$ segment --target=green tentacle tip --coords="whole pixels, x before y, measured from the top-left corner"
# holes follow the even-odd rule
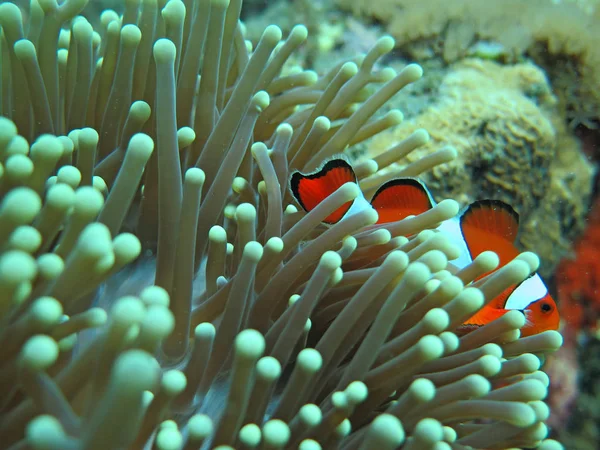
[[[168,307],[170,302],[169,295],[165,289],[159,286],[149,286],[142,290],[140,294],[140,298],[143,303],[148,306],[153,305],[160,305]]]
[[[282,239],[278,237],[272,237],[267,241],[265,245],[265,249],[267,249],[272,252],[277,253],[278,253],[282,252],[284,247],[284,243]]]
[[[22,15],[20,10],[15,4],[11,3],[4,3],[0,5],[0,23],[5,26],[22,22]]]
[[[312,439],[305,439],[298,445],[298,450],[322,450],[322,448],[320,444],[316,441]]]
[[[38,297],[33,303],[29,311],[29,313],[35,322],[36,323],[43,326],[57,324],[62,317],[63,311],[62,305],[57,299],[50,297]]]
[[[128,147],[128,152],[132,152],[137,157],[138,157],[144,161],[148,160],[154,149],[154,142],[151,137],[145,134],[141,133],[136,133],[130,140]]]
[[[447,328],[450,323],[450,318],[445,310],[438,308],[433,308],[426,313],[422,320],[421,325],[427,329],[431,333],[440,333]]]
[[[169,396],[173,397],[181,393],[185,389],[187,382],[185,375],[181,371],[177,370],[169,370],[163,374],[163,377],[161,382],[162,388]]]
[[[196,134],[194,130],[190,127],[184,126],[177,131],[178,144],[180,150],[192,144],[196,138]]]
[[[480,372],[486,377],[491,377],[497,375],[500,371],[502,367],[502,363],[497,357],[490,355],[484,355],[478,360]]]
[[[182,446],[183,442],[183,438],[180,432],[177,428],[163,427],[165,428],[160,429],[158,433],[156,438],[155,445],[158,450],[179,450]]]
[[[405,273],[404,279],[410,288],[417,289],[421,287],[428,281],[431,276],[431,272],[428,266],[422,263],[418,262],[414,262],[409,265]]]
[[[266,422],[263,426],[263,438],[265,443],[276,446],[282,446],[286,445],[290,438],[291,434],[290,430],[287,424],[281,420],[277,419],[273,419]]]
[[[64,263],[63,259],[59,256],[53,253],[49,253],[40,256],[37,261],[38,269],[41,277],[47,280],[55,279],[61,274],[64,269]]]
[[[535,253],[531,252],[524,252],[520,254],[515,258],[524,261],[528,264],[530,268],[530,272],[532,273],[537,271],[540,265],[540,259]]]
[[[414,81],[418,80],[419,79],[423,76],[423,71],[422,67],[418,64],[413,63],[407,66],[402,70],[402,74],[404,74]]]
[[[426,129],[418,129],[414,131],[410,137],[416,146],[421,146],[425,144],[430,141],[430,136]]]
[[[216,333],[216,329],[215,326],[208,322],[204,322],[196,326],[194,333],[196,339],[208,340],[213,339]]]
[[[270,98],[269,94],[265,91],[259,91],[253,96],[252,101],[254,105],[262,111],[268,107],[270,103]]]
[[[272,357],[268,356],[260,359],[257,363],[256,368],[257,376],[265,380],[274,381],[278,379],[281,375],[282,370],[281,365],[278,360]]]
[[[27,442],[35,449],[43,450],[60,448],[66,436],[63,428],[59,420],[53,416],[49,415],[42,415],[35,418],[27,425],[25,433]]]
[[[7,219],[14,224],[27,224],[31,222],[39,212],[42,204],[40,196],[36,192],[29,188],[21,187],[17,187],[6,194],[0,207],[0,216]]]
[[[236,354],[247,359],[258,359],[263,353],[265,349],[265,340],[261,333],[252,329],[247,329],[239,333],[236,338],[235,342]]]
[[[128,47],[136,47],[140,43],[142,35],[140,29],[136,25],[130,24],[126,24],[121,30],[121,40],[124,45]]]
[[[108,193],[108,187],[105,181],[102,177],[98,176],[93,176],[92,179],[92,187],[98,191],[102,193],[103,197],[105,197]]]
[[[526,321],[525,317],[521,311],[512,310],[507,312],[502,318],[506,320],[507,324],[514,329],[520,329],[525,325]]]
[[[3,142],[8,142],[12,137],[16,136],[18,131],[16,126],[13,121],[5,117],[0,117],[0,142],[5,141]],[[6,4],[0,5],[0,8],[4,8]]]
[[[130,108],[130,114],[136,116],[139,120],[144,122],[148,120],[151,114],[151,109],[148,103],[144,101],[138,100],[133,103]]]
[[[410,392],[414,398],[418,403],[425,403],[431,401],[435,397],[436,391],[435,385],[428,379],[423,378],[419,378],[412,382],[412,383],[409,387]]]
[[[558,442],[558,441],[550,439],[546,439],[539,445],[538,450],[564,450],[564,449],[563,445]]]
[[[99,138],[99,134],[95,129],[87,127],[80,130],[78,137],[78,142],[81,147],[94,147],[98,144]]]
[[[158,362],[147,352],[135,349],[126,351],[119,356],[114,365],[112,373],[113,378],[120,391],[131,393],[141,393],[146,390],[154,391],[158,382],[160,373]]]
[[[409,262],[409,258],[405,252],[399,250],[395,250],[388,255],[384,261],[386,265],[390,265],[398,271],[403,270],[407,266]]]
[[[315,404],[310,403],[302,406],[298,413],[298,417],[301,421],[305,425],[310,428],[314,427],[321,423],[323,416],[321,409]]]
[[[389,81],[396,77],[397,73],[393,68],[386,67],[386,68],[381,69],[380,71],[376,73],[378,80],[379,80],[384,83]]]
[[[386,54],[393,50],[393,49],[395,45],[395,40],[390,36],[384,36],[380,38],[379,38],[375,45],[379,54]]]
[[[166,4],[161,13],[164,19],[173,23],[181,23],[185,18],[186,12],[185,5],[182,1],[178,0],[176,1],[170,1]]]
[[[57,344],[53,339],[48,336],[42,335],[36,335],[38,336],[31,337],[24,345],[21,351],[21,358],[22,364],[30,370],[39,371],[45,370],[55,363],[59,354],[59,349]]]
[[[443,199],[435,208],[440,214],[444,218],[441,220],[445,220],[453,217],[457,215],[461,206],[455,200],[451,199]]]
[[[121,233],[113,239],[113,251],[118,258],[124,262],[129,262],[135,260],[141,253],[142,248],[140,240],[133,234],[129,233]]]
[[[263,254],[263,248],[261,244],[255,241],[251,241],[246,244],[243,251],[243,257],[256,264],[262,258]]]
[[[112,245],[109,229],[103,224],[96,222],[88,225],[84,228],[79,237],[77,242],[78,248],[86,254],[93,258],[102,258],[112,252]]]
[[[81,182],[82,176],[80,171],[75,166],[67,165],[60,168],[57,173],[56,180],[57,183],[63,183],[67,184],[73,188],[77,188]]]
[[[222,244],[227,242],[227,234],[224,228],[218,225],[213,225],[209,231],[209,239],[211,242],[220,243]]]
[[[508,388],[514,388],[513,391],[516,400],[521,401],[530,402],[543,400],[546,396],[548,392],[547,386],[542,382],[538,380],[532,379],[528,379],[520,382]]]
[[[29,253],[33,253],[38,250],[42,242],[42,237],[39,231],[35,228],[27,225],[23,225],[15,229],[11,235],[9,240],[9,244],[12,249],[20,250]]]
[[[196,440],[200,440],[204,439],[210,435],[213,431],[213,423],[210,417],[206,415],[202,414],[196,414],[189,419],[188,424],[188,430],[190,439]]]
[[[19,154],[10,155],[5,164],[6,174],[7,178],[11,178],[14,184],[25,184],[33,173],[34,169],[33,163],[29,157],[23,154],[17,153]]]
[[[288,39],[292,41],[298,45],[305,41],[307,39],[308,35],[308,30],[306,26],[301,24],[298,24],[293,27],[291,31]]]
[[[528,403],[533,408],[536,415],[537,421],[547,421],[550,416],[550,409],[548,405],[543,401],[538,400]],[[547,435],[543,436],[544,437]]]
[[[279,26],[273,25],[269,25],[264,31],[261,40],[263,40],[271,46],[275,46],[282,38],[282,31]]]
[[[185,176],[185,183],[191,184],[195,186],[202,186],[205,181],[205,172],[198,168],[191,168],[186,171]]]
[[[348,401],[353,405],[357,405],[363,402],[367,399],[368,395],[368,389],[364,382],[358,381],[354,381],[348,385],[345,391]]]
[[[92,308],[85,312],[86,323],[89,328],[97,328],[102,326],[106,323],[108,316],[105,310],[101,308]]]
[[[332,251],[326,251],[321,257],[319,262],[319,266],[323,268],[324,270],[328,271],[333,272],[339,268],[340,268],[342,263],[342,259],[340,255],[336,252]]]
[[[33,257],[29,254],[23,251],[17,250],[4,252],[0,258],[0,283],[6,285],[15,286],[21,283],[33,280],[37,273],[37,266]]]
[[[260,428],[255,424],[250,423],[243,426],[240,430],[239,434],[239,438],[240,442],[250,448],[254,448],[258,446],[261,440],[262,434]]]
[[[34,44],[30,41],[26,39],[21,39],[14,44],[14,48],[15,54],[21,61],[28,60],[32,60],[36,58],[36,50]]]
[[[73,26],[73,34],[76,40],[81,41],[87,41],[92,39],[93,32],[93,28],[89,22],[86,19],[83,18],[76,20]]]
[[[78,188],[75,192],[75,203],[74,201],[75,212],[86,217],[94,217],[101,209],[104,203],[104,199],[101,193],[91,186],[85,186]]]
[[[141,300],[135,297],[127,296],[128,297],[123,297],[118,300],[113,307],[110,315],[112,320],[120,323],[124,326],[129,326],[142,321],[145,315],[145,307]]]
[[[318,116],[315,120],[313,124],[313,129],[318,130],[323,133],[329,130],[331,126],[331,122],[327,117],[323,116]]]
[[[235,217],[236,221],[241,222],[248,222],[253,223],[256,218],[257,213],[256,209],[252,204],[248,203],[241,203],[236,209],[235,213]]]
[[[439,250],[431,250],[419,258],[418,262],[425,264],[430,270],[433,273],[439,272],[447,267],[448,259],[445,253]]]
[[[419,442],[423,444],[427,443],[434,444],[441,441],[443,438],[443,428],[440,422],[434,419],[426,418],[418,422],[414,430],[415,438],[419,440]]]
[[[356,63],[354,62],[347,62],[342,65],[340,69],[339,74],[343,79],[348,79],[354,76],[358,73],[358,67]]]
[[[391,110],[385,117],[387,125],[388,124],[391,126],[399,124],[404,120],[404,116],[402,112],[398,109],[393,109],[395,110]]]
[[[176,57],[176,48],[174,43],[168,39],[163,38],[156,41],[153,48],[153,52],[155,60],[157,64],[168,64],[174,62]]]
[[[150,305],[147,310],[146,315],[143,321],[142,329],[149,332],[155,339],[160,340],[164,339],[173,331],[175,324],[175,320],[172,312],[167,307],[160,305]]]
[[[55,161],[63,155],[64,149],[64,145],[60,138],[49,135],[42,135],[31,145],[30,156],[35,161],[41,160],[48,161]]]
[[[484,273],[490,271],[494,270],[498,266],[500,261],[498,256],[495,252],[491,251],[484,251],[475,258],[475,262],[480,265]]]
[[[262,142],[256,142],[252,144],[251,148],[251,152],[255,160],[257,156],[261,154],[261,152],[265,152],[268,153],[268,149],[266,145]]]
[[[381,414],[374,419],[369,428],[368,434],[386,443],[394,445],[400,445],[404,440],[404,431],[400,421],[396,417],[389,414]]]
[[[298,354],[297,361],[298,366],[302,368],[305,371],[315,373],[321,369],[323,361],[321,355],[317,350],[310,348],[305,348]]]

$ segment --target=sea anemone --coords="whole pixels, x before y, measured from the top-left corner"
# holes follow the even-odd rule
[[[497,257],[488,251],[458,273],[448,263],[458,252],[448,237],[430,230],[459,211],[456,201],[444,200],[427,213],[381,226],[374,210],[366,210],[326,228],[321,220],[359,194],[356,184],[345,184],[307,215],[292,206],[286,183],[291,170],[312,170],[326,159],[400,121],[399,110],[377,117],[375,112],[400,89],[420,78],[423,70],[414,63],[399,71],[374,71],[375,62],[394,48],[393,39],[383,38],[365,55],[336,66],[323,76],[304,70],[285,70],[286,60],[307,38],[306,28],[298,25],[283,42],[279,27],[268,26],[255,49],[246,41],[239,17],[242,0],[128,0],[122,17],[105,10],[98,32],[79,15],[87,0],[32,0],[27,22],[13,3],[0,4],[1,47],[0,190],[0,343],[0,442],[10,449],[231,448],[490,449],[537,445],[546,450],[561,446],[546,439],[548,408],[543,402],[549,381],[540,368],[542,354],[558,349],[562,337],[554,331],[519,339],[524,316],[515,311],[459,339],[452,330],[499,293],[537,269],[538,258],[527,252],[474,286],[464,287],[497,265]],[[419,130],[382,155],[354,165],[361,183],[367,183],[382,169],[428,140],[427,132]],[[409,165],[402,174],[415,176],[454,157],[449,148]]]

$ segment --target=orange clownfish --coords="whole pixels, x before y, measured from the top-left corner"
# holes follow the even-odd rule
[[[495,251],[500,261],[498,269],[516,257],[520,253],[515,246],[519,223],[519,216],[509,205],[497,200],[480,200],[469,205],[462,213],[442,223],[437,229],[451,235],[460,249],[460,257],[449,262],[460,269],[468,265],[481,253],[488,250]],[[538,273],[534,273],[520,284],[511,287],[495,298],[462,325],[458,330],[465,332],[495,320],[510,310],[519,310],[526,316],[526,324],[521,330],[521,336],[528,336],[548,330],[557,330],[560,318],[556,304]],[[345,204],[326,218],[325,223],[334,224],[366,208],[374,208],[379,214],[378,225],[398,221],[412,215],[418,215],[432,208],[436,204],[426,186],[417,178],[397,178],[384,183],[375,193],[369,203],[362,193],[353,201]],[[335,158],[327,161],[317,171],[307,174],[296,171],[291,175],[290,186],[293,196],[306,212],[310,211],[344,184],[350,182],[359,183],[351,165],[344,158]]]

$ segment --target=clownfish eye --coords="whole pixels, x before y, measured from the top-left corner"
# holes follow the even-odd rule
[[[552,310],[552,306],[549,303],[545,302],[541,304],[541,310],[543,313],[547,313],[551,311]]]

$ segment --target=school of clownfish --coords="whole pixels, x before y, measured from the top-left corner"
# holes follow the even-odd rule
[[[493,251],[498,255],[499,263],[497,270],[515,258],[519,253],[515,245],[519,224],[519,216],[510,205],[498,200],[480,200],[471,204],[456,216],[440,224],[437,229],[449,235],[460,250],[460,257],[450,261],[458,270],[466,267],[483,251]],[[461,326],[458,331],[467,332],[491,322],[511,310],[519,310],[525,315],[526,323],[520,332],[523,337],[558,329],[560,320],[557,306],[540,276],[534,273],[520,284],[512,286],[493,299]],[[369,203],[362,193],[353,201],[347,203],[328,216],[323,222],[332,225],[366,208],[374,208],[378,214],[377,224],[395,222],[410,216],[418,215],[434,207],[436,203],[426,186],[417,178],[397,178],[384,183],[375,193]],[[314,172],[305,174],[297,171],[290,176],[290,187],[293,195],[303,209],[309,212],[344,184],[350,182],[358,184],[358,179],[351,165],[344,158],[338,157],[327,161]],[[483,274],[479,279],[489,274]]]

